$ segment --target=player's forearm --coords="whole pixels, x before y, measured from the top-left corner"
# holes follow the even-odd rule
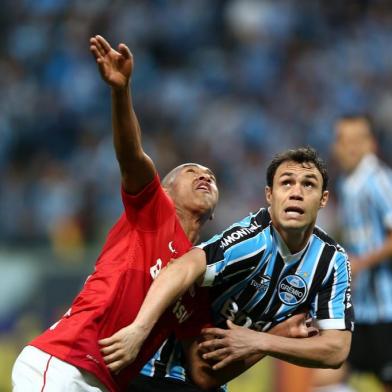
[[[267,356],[267,354],[263,352],[257,352],[259,353],[250,354],[243,360],[233,364],[235,366],[231,367],[231,364],[224,368],[219,370],[214,371],[218,376],[221,380],[225,379],[224,384],[241,374],[247,370],[255,364]],[[276,325],[267,332],[268,334],[288,338],[298,338],[296,339],[304,338],[305,335],[299,334],[299,328],[297,324],[292,324],[290,319]],[[295,325],[297,329],[295,331],[293,337],[293,325]],[[297,317],[302,315],[297,315]]]
[[[139,123],[132,107],[132,100],[130,90],[128,86],[121,88],[112,88],[112,116],[113,138],[117,158],[121,165],[127,166],[132,163],[133,160],[139,158],[143,153],[141,142],[141,133]]]
[[[264,352],[260,351],[256,353],[250,353],[243,359],[230,363],[222,368],[216,370],[212,369],[213,363],[209,364],[198,354],[199,359],[192,361],[195,367],[191,367],[192,371],[192,377],[197,385],[203,389],[211,389],[227,383],[246,371],[255,364],[267,356]],[[304,338],[312,330],[314,329],[305,327],[305,321],[306,315],[302,314],[298,314],[287,320],[276,325],[267,332],[269,334],[292,338]],[[303,327],[302,326],[302,319],[304,320]]]
[[[142,327],[148,334],[159,318],[169,306],[193,284],[204,273],[206,263],[204,251],[196,248],[172,262],[162,270],[151,286],[140,310],[134,322]]]
[[[155,172],[155,168],[151,159],[144,153],[141,142],[141,130],[135,113],[132,107],[131,95],[128,86],[121,88],[112,88],[112,117],[113,139],[116,155],[121,171],[123,185],[126,191],[131,194],[136,194],[153,179]]]
[[[258,362],[267,356],[267,354],[261,351],[250,353],[243,359],[232,362],[220,369],[212,369],[214,362],[209,362],[201,357],[196,347],[195,349],[194,347],[192,355],[193,359],[188,361],[191,372],[191,377],[195,383],[201,388],[205,390],[216,388],[227,383],[242,374]],[[282,329],[279,324],[267,333],[278,336],[287,336],[291,334],[286,324]]]
[[[259,349],[267,355],[298,365],[307,367],[330,368],[339,368],[348,355],[351,341],[351,333],[348,331],[322,331],[319,335],[311,338],[299,339],[287,338],[278,336],[264,335],[260,340]]]
[[[203,359],[194,342],[189,348],[184,342],[184,347],[188,360],[188,364],[191,371],[191,376],[194,382],[201,388],[206,390],[216,388],[232,380],[249,369],[251,367],[266,356],[264,352],[250,353],[243,359],[235,361],[222,368],[216,370],[212,369],[213,363]],[[293,331],[292,333],[293,326],[297,326],[295,337],[304,337],[298,335],[298,320],[301,315],[297,315],[295,322],[290,319],[278,324],[269,330],[267,334],[272,334],[277,336],[292,337]],[[203,336],[208,339],[210,337]]]

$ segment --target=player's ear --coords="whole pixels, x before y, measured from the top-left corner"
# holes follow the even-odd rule
[[[269,206],[270,204],[271,206],[272,196],[272,187],[266,186],[265,189],[265,194],[266,200]]]
[[[329,197],[329,192],[325,190],[322,195],[320,202],[320,207],[318,208],[324,208],[327,204]]]

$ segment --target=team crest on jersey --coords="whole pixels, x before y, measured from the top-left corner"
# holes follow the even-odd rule
[[[278,294],[280,299],[284,304],[293,306],[298,304],[304,301],[307,295],[308,289],[305,280],[301,277],[297,275],[288,275],[281,280],[278,286]]]

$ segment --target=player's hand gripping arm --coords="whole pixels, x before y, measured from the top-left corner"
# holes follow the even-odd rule
[[[211,367],[217,362],[203,359],[201,355],[206,352],[199,350],[198,345],[201,339],[194,339],[183,342],[184,349],[186,356],[191,377],[194,382],[201,388],[205,390],[216,388],[228,382],[243,373],[257,362],[265,357],[265,353],[257,353],[235,361],[220,369],[215,370]],[[306,319],[306,313],[299,313],[278,324],[268,331],[269,334],[291,338],[305,338],[315,336],[318,332]],[[204,337],[208,339],[213,339],[214,335],[205,335]],[[243,327],[235,326],[229,322],[232,328],[241,328]]]
[[[122,43],[118,45],[116,52],[102,36],[98,35],[90,39],[90,50],[94,56],[98,65],[99,70],[103,80],[111,86],[112,106],[112,115],[113,137],[114,145],[121,172],[123,185],[126,192],[132,194],[136,194],[144,188],[148,183],[152,181],[156,171],[153,162],[143,150],[141,142],[141,130],[135,113],[132,106],[132,101],[129,86],[130,79],[133,71],[133,57],[128,47]]]
[[[298,365],[308,367],[331,368],[339,368],[348,355],[351,342],[351,332],[338,330],[322,330],[316,337],[300,340],[278,336],[274,336],[266,333],[253,331],[246,328],[234,326],[232,323],[227,330],[212,328],[207,329],[203,332],[216,337],[200,344],[200,348],[210,351],[202,356],[206,359],[217,361],[213,368],[220,369],[228,365],[234,361],[245,359],[250,356],[264,354]]]
[[[206,268],[206,256],[204,251],[198,248],[194,248],[181,257],[168,264],[160,273],[151,286],[137,316],[132,324],[123,328],[110,337],[99,341],[103,347],[101,351],[104,357],[105,362],[111,371],[117,373],[132,362],[136,357],[144,341],[159,318],[170,305],[194,283],[203,276]]]

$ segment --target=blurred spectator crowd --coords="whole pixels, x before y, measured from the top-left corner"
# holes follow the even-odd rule
[[[50,244],[59,249],[77,248],[101,238],[121,211],[119,173],[112,146],[109,89],[100,78],[94,61],[89,52],[89,37],[97,33],[107,37],[113,46],[122,41],[129,46],[136,58],[132,87],[135,106],[143,131],[143,141],[146,152],[153,158],[162,176],[179,162],[196,161],[211,167],[217,173],[222,195],[212,233],[262,205],[265,165],[274,153],[288,147],[310,144],[319,150],[324,158],[329,159],[333,119],[341,113],[364,111],[374,114],[384,150],[391,149],[392,111],[392,3],[388,1],[290,0],[101,0],[87,1],[65,0],[4,0],[0,17],[0,87],[0,245],[33,245]]]

